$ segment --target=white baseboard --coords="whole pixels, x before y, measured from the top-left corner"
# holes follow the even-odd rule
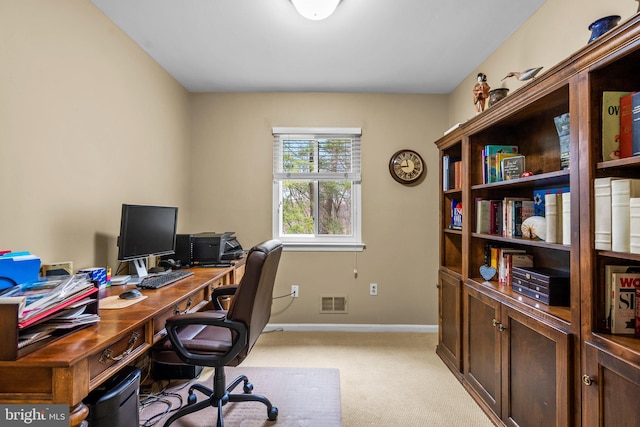
[[[418,325],[396,324],[270,324],[265,327],[265,332],[270,332],[278,330],[285,331],[312,331],[335,332],[415,332],[438,333],[438,325]]]

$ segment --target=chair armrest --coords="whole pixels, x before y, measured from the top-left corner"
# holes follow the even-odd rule
[[[224,310],[219,300],[220,297],[227,296],[234,296],[238,288],[238,284],[227,284],[229,285],[224,285],[214,288],[211,298],[212,304],[213,302],[215,310]]]
[[[219,365],[225,365],[239,354],[242,349],[247,344],[248,336],[248,332],[247,327],[244,323],[230,320],[226,318],[226,312],[214,311],[204,311],[172,316],[166,320],[165,326],[169,339],[173,345],[179,357],[186,363],[194,365],[212,366]],[[232,335],[232,345],[227,352],[223,354],[201,353],[194,353],[188,350],[180,340],[178,329],[190,325],[200,325],[225,328],[235,332]]]

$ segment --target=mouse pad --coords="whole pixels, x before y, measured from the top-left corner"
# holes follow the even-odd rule
[[[122,299],[117,295],[113,295],[99,300],[99,309],[117,309],[127,307],[137,303],[147,298],[144,294],[142,297],[136,299],[128,300]]]

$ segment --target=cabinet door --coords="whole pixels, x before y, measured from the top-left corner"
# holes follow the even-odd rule
[[[502,332],[502,353],[503,357],[502,372],[503,385],[502,406],[502,418],[507,426],[569,426],[571,417],[570,392],[570,335],[505,306],[502,313],[500,328]]]
[[[640,406],[637,401],[640,394],[640,366],[629,363],[597,347],[593,343],[585,342],[585,359],[586,373],[583,379],[583,426],[588,427],[594,426],[615,427],[636,427],[640,421]]]
[[[464,298],[464,339],[463,343],[464,365],[464,377],[468,385],[498,417],[501,413],[501,388],[502,384],[500,378],[501,373],[500,336],[499,327],[500,304],[492,298],[465,285]]]
[[[461,279],[440,270],[439,277],[439,339],[437,352],[454,372],[461,372],[461,306]]]

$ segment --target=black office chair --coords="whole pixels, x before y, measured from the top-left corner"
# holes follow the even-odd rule
[[[266,405],[268,419],[274,421],[278,415],[278,409],[264,396],[251,394],[253,386],[245,375],[240,376],[227,386],[224,366],[238,366],[248,355],[270,318],[274,282],[283,246],[280,241],[270,240],[255,246],[248,252],[244,276],[238,285],[227,285],[216,288],[213,293],[209,309],[198,312],[174,316],[166,320],[166,328],[169,339],[164,342],[160,351],[156,351],[155,358],[165,358],[168,363],[177,362],[175,355],[186,364],[214,367],[213,389],[194,383],[189,390],[188,404],[179,410],[165,422],[164,426],[168,426],[179,418],[209,406],[218,407],[217,427],[223,427],[222,407],[230,402],[260,401]],[[228,311],[223,310],[218,298],[233,295]],[[204,393],[209,398],[198,403],[194,390]],[[234,394],[230,392],[243,382],[243,394]]]

